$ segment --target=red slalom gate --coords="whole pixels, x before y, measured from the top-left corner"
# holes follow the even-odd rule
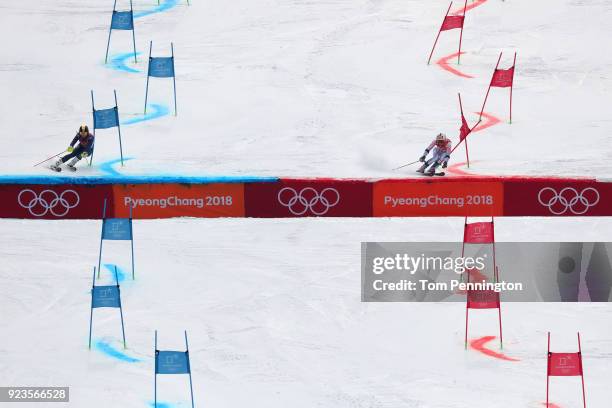
[[[450,4],[437,35],[429,57],[427,64],[429,65],[432,57],[440,35],[442,31],[446,31],[459,28],[461,30],[459,40],[459,49],[457,55],[459,64],[460,60],[461,52],[462,37],[465,18],[465,14],[467,6],[467,0],[465,0],[463,15],[449,15],[450,10],[452,6],[452,1]]]
[[[466,304],[465,335],[465,347],[467,350],[468,341],[469,319],[469,309],[498,309],[500,348],[503,348],[502,326],[500,293],[493,290],[479,289],[470,289],[468,286]],[[468,223],[466,216],[464,226],[464,233],[462,249],[462,258],[465,256],[465,244],[489,244],[492,246],[494,279],[495,284],[499,282],[499,271],[496,264],[495,251],[494,224],[493,217],[490,222],[482,222]],[[466,270],[467,282],[469,286],[471,274],[482,279],[482,276],[477,269]]]
[[[550,377],[557,376],[581,376],[583,407],[586,408],[586,402],[584,380],[580,336],[580,333],[577,333],[578,345],[578,352],[570,353],[559,353],[550,351],[550,332],[548,332],[547,372],[546,399],[546,406],[549,407],[549,387]]]
[[[480,115],[481,119],[484,111],[489,94],[492,87],[496,87],[503,88],[510,87],[509,106],[509,122],[512,123],[512,106],[513,86],[513,82],[515,70],[516,62],[516,51],[514,57],[513,64],[510,68],[506,69],[499,69],[499,64],[501,60],[503,53],[500,53],[498,60],[491,79],[490,84],[486,93]]]

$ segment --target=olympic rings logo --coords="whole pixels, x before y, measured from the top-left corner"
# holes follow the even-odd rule
[[[295,188],[285,187],[279,191],[277,197],[280,204],[288,208],[291,213],[296,216],[302,216],[308,211],[317,216],[321,216],[325,214],[340,201],[340,194],[335,188],[325,188],[320,193],[312,187],[305,187],[298,192]]]
[[[548,208],[551,213],[555,215],[560,215],[564,214],[568,211],[575,215],[583,215],[592,207],[598,204],[600,197],[599,193],[595,188],[589,187],[585,188],[579,193],[575,188],[569,187],[564,188],[558,192],[554,189],[550,187],[545,187],[540,190],[538,194],[538,200],[541,205]]]
[[[45,216],[48,212],[56,217],[62,217],[66,215],[69,210],[77,206],[80,202],[80,198],[76,191],[72,190],[66,190],[59,194],[52,190],[47,189],[42,191],[38,194],[34,191],[29,189],[25,189],[20,192],[17,198],[19,205],[29,211],[32,216],[39,217]]]

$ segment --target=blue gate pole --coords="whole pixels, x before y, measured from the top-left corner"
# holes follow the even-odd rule
[[[175,63],[174,56],[173,43],[171,43],[171,54],[172,58],[173,76],[174,96],[174,98],[175,116],[177,116],[177,105],[176,86],[176,78]]]
[[[150,68],[151,59],[152,47],[152,41],[150,41],[150,48],[149,55],[147,72],[146,89],[145,97],[144,114],[146,114],[147,105],[148,95],[149,80]]]
[[[134,50],[134,60],[136,64],[137,62],[135,36],[135,26],[134,22],[133,11],[132,0],[130,0],[130,6],[132,25],[133,42]]]
[[[90,311],[90,315],[89,336],[89,349],[91,349],[92,326],[93,314],[93,299],[94,293],[93,293],[95,286],[96,271],[96,267],[94,265],[93,272],[93,280],[91,298]]]
[[[191,402],[192,408],[194,408],[194,398],[193,393],[192,378],[190,365],[189,350],[188,346],[187,333],[185,329],[185,336],[186,350],[188,369],[190,386],[191,400]]]
[[[116,90],[114,90],[115,104],[115,111],[117,124],[118,130],[120,148],[121,166],[125,165],[124,164],[123,160],[122,145],[121,134],[119,118],[118,109],[117,95]]]
[[[126,343],[124,326],[124,322],[122,310],[122,306],[121,299],[119,282],[118,281],[117,267],[115,264],[114,272],[116,280],[116,285],[118,290],[120,314],[121,319],[122,331],[123,341],[124,345],[124,349],[126,349],[127,348]]]
[[[134,244],[132,216],[132,207],[130,207],[129,223],[130,227],[131,246],[132,260],[132,275],[134,281],[135,279],[135,271],[134,250]]]
[[[104,201],[102,219],[102,228],[100,242],[99,256],[98,271],[98,278],[100,278],[100,274],[101,260],[102,252],[103,240],[104,232],[105,216],[107,199],[105,197]]]
[[[95,113],[94,94],[92,89],[91,92],[92,107],[93,123],[93,129],[94,143],[91,157],[89,162],[89,166],[91,166],[93,161],[93,157],[95,148],[95,134],[96,124]]]
[[[107,62],[108,54],[110,43],[111,36],[112,30],[112,23],[115,12],[116,6],[116,1],[118,0],[115,0],[113,8],[112,16],[111,20],[111,24],[109,28],[109,33],[108,37],[106,53],[105,60],[105,65]]]
[[[157,390],[156,386],[157,382],[158,360],[157,338],[157,330],[155,330],[155,345],[154,350],[155,358],[155,362],[154,383],[154,408],[157,408]]]

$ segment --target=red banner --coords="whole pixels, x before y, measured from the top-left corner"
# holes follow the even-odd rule
[[[463,26],[464,20],[464,16],[446,16],[441,27],[440,31],[445,31],[460,28],[464,27]]]
[[[54,219],[98,219],[102,217],[104,199],[112,200],[112,189],[110,185],[77,185],[3,185],[0,191],[0,198],[1,206],[0,217],[7,218]]]
[[[545,181],[523,179],[515,181],[506,181],[504,191],[504,216],[612,216],[612,183],[599,183],[591,180],[561,181],[553,179]]]
[[[461,116],[462,124],[460,128],[460,141],[462,141],[470,134],[472,130],[469,126],[467,122],[463,113],[464,112],[461,112]]]
[[[246,217],[277,218],[288,217],[372,217],[372,184],[364,180],[342,180],[326,179],[300,180],[284,179],[278,182],[270,183],[250,183],[245,186]]]
[[[432,181],[418,180],[383,180],[374,183],[374,201],[373,206],[374,216],[380,217],[399,216],[495,216],[503,214],[503,186],[501,182],[475,182],[463,180],[459,182],[453,182],[449,180]]]
[[[472,309],[492,309],[500,307],[500,293],[492,290],[467,290],[467,308]]]
[[[514,71],[514,67],[507,69],[495,69],[491,82],[491,87],[511,87],[513,83]]]
[[[557,353],[549,352],[548,359],[548,376],[580,376],[583,374],[582,370],[581,353],[576,352],[574,353]]]
[[[475,244],[489,244],[494,242],[494,231],[493,222],[477,222],[475,223],[465,224],[464,233],[464,243]]]
[[[136,219],[187,217],[213,218],[218,217],[244,217],[244,183],[227,183],[193,184],[189,185],[174,183],[166,184],[113,185],[114,201],[113,212],[112,216],[122,218],[128,217],[132,208],[132,217]]]

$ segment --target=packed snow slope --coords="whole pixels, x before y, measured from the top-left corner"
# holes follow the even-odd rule
[[[465,303],[360,303],[360,241],[440,240],[461,241],[463,218],[432,219],[306,219],[284,220],[232,219],[134,221],[136,277],[132,282],[128,242],[105,242],[100,285],[111,282],[109,270],[118,265],[128,346],[123,350],[118,310],[95,309],[92,350],[87,347],[92,266],[97,264],[100,221],[42,221],[2,220],[0,239],[1,278],[0,291],[0,385],[71,386],[71,407],[104,408],[146,408],[153,402],[153,330],[159,329],[159,349],[183,350],[183,330],[188,329],[196,407],[339,408],[541,408],[546,396],[546,331],[552,331],[552,351],[577,352],[576,331],[581,331],[588,407],[605,407],[609,400],[612,307],[607,303],[503,303],[504,349],[499,351],[497,338],[488,342],[486,336],[497,336],[496,311],[470,312],[470,340],[509,358],[501,359],[463,348]],[[499,241],[513,241],[520,230],[529,240],[604,241],[612,227],[610,218],[520,219],[497,219],[495,232]],[[186,376],[159,376],[157,392],[163,408],[189,408]],[[561,408],[581,407],[580,378],[552,378],[551,401]]]
[[[453,75],[435,62],[457,51],[459,30],[443,32],[430,66],[425,63],[448,4],[447,0],[361,0],[343,1],[261,0],[193,0],[191,7],[178,0],[134,0],[138,64],[131,59],[131,33],[114,30],[110,44],[109,63],[103,64],[112,7],[112,0],[42,0],[34,1],[5,1],[0,4],[0,36],[4,39],[0,61],[0,85],[4,95],[0,104],[0,171],[4,174],[43,174],[49,170],[31,165],[65,148],[81,123],[92,123],[90,90],[95,89],[98,109],[113,106],[112,90],[118,90],[124,150],[129,160],[123,168],[114,161],[120,157],[115,130],[98,131],[94,166],[77,173],[90,175],[110,173],[275,176],[384,177],[413,175],[412,166],[393,173],[391,169],[418,157],[437,132],[444,131],[456,141],[460,124],[457,92],[461,92],[469,123],[475,124],[499,51],[505,51],[500,68],[510,67],[514,51],[518,52],[514,93],[513,123],[508,125],[508,89],[493,89],[485,112],[500,122],[470,136],[471,171],[480,174],[579,175],[611,176],[610,120],[612,53],[605,52],[605,41],[612,36],[612,2],[604,1],[545,0],[471,1],[465,24],[461,65],[450,59],[450,67],[474,78]],[[176,57],[178,116],[174,117],[171,79],[151,79],[148,114],[143,116],[148,47],[152,39],[154,56],[168,56],[173,41]],[[455,153],[451,165],[465,161],[462,146]],[[118,0],[118,10],[129,8],[128,0]]]

